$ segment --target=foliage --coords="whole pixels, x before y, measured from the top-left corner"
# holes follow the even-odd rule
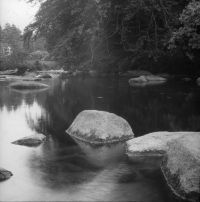
[[[174,32],[171,38],[169,46],[170,49],[179,48],[181,48],[187,55],[190,59],[194,59],[194,55],[195,56],[199,55],[200,51],[200,2],[198,1],[191,1],[183,11],[179,18],[181,23],[181,27]]]
[[[21,35],[21,31],[14,25],[6,24],[5,27],[0,29],[0,39],[1,39],[0,43],[3,44],[7,44],[10,48],[11,46],[12,54],[8,56],[1,55],[0,59],[1,63],[0,70],[9,69],[15,69],[18,64],[23,63],[23,61],[26,56],[26,54],[23,49],[23,45]]]
[[[191,14],[183,10],[190,0],[83,0],[44,0],[39,3],[41,3],[40,9],[37,14],[35,22],[26,28],[26,33],[40,37],[42,36],[46,38],[47,48],[56,59],[64,64],[69,68],[98,68],[99,70],[105,67],[109,72],[109,68],[114,67],[113,69],[118,71],[126,67],[131,68],[135,65],[137,61],[142,59],[156,61],[167,52],[167,46],[174,29],[178,29],[180,22],[184,21],[184,17],[179,18],[180,13],[183,11],[182,16]],[[29,2],[39,2],[35,0],[29,0]],[[199,40],[195,38],[191,40]]]
[[[13,49],[14,51],[16,50],[17,52],[17,50],[21,49],[21,43],[20,45],[21,37],[21,31],[14,25],[6,24],[4,28],[2,29],[1,27],[1,42],[9,44]]]

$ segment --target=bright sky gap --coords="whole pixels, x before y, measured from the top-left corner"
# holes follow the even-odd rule
[[[14,24],[20,29],[23,31],[23,30],[29,23],[33,22],[34,18],[34,16],[36,13],[38,9],[38,5],[34,5],[29,3],[26,3],[26,0],[0,0],[0,25],[3,26],[7,23]]]

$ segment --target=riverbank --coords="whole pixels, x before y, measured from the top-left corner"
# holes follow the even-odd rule
[[[39,79],[47,78],[48,77],[43,75],[49,75],[49,78],[53,77],[52,78],[60,76],[63,78],[78,77],[88,77],[86,76],[93,77],[115,77],[131,79],[136,80],[137,80],[138,77],[140,82],[144,83],[144,80],[149,81],[148,77],[152,81],[156,80],[157,81],[159,77],[159,81],[173,80],[177,80],[185,82],[196,82],[198,85],[200,82],[200,77],[196,76],[180,75],[171,75],[166,73],[152,74],[151,72],[142,70],[131,70],[124,72],[114,72],[116,73],[110,72],[110,73],[94,71],[95,70],[85,71],[76,70],[74,71],[66,71],[62,69],[51,69],[49,70],[27,71],[25,71],[22,75],[18,75],[17,70],[12,70],[0,71],[0,80],[10,80],[35,81],[39,81]]]

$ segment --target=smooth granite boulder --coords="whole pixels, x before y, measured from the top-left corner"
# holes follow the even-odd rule
[[[5,168],[0,168],[0,181],[3,181],[8,179],[12,176],[14,175],[9,171],[4,169]]]
[[[10,84],[10,87],[14,89],[21,90],[23,90],[26,89],[24,90],[31,89],[29,90],[34,89],[39,89],[48,88],[48,85],[42,83],[31,81],[18,81],[20,82],[15,82]]]
[[[78,114],[78,115],[72,124],[66,132],[71,136],[77,139],[94,144],[102,144],[119,142],[128,140],[134,137],[134,135],[130,126],[128,122],[124,119],[112,113],[102,111],[90,110],[86,110]]]
[[[40,134],[33,134],[35,135],[28,136],[13,142],[11,143],[13,144],[25,146],[32,147],[36,147],[43,143],[45,141],[46,137],[44,135]]]
[[[166,155],[161,166],[162,171],[169,186],[174,193],[177,196],[188,201],[195,202],[199,202],[200,196],[200,133],[198,134],[193,134],[181,137],[175,140],[168,142],[167,146]]]

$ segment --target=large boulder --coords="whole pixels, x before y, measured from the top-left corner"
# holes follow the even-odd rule
[[[129,140],[126,144],[127,146],[127,153],[130,158],[130,159],[134,159],[139,156],[163,156],[165,153],[167,149],[167,144],[168,142],[183,136],[187,135],[196,134],[195,132],[153,132],[155,133],[150,133],[140,137]]]
[[[9,179],[13,174],[9,171],[2,168],[0,168],[0,181],[3,181]]]
[[[28,136],[13,142],[11,143],[13,144],[25,146],[32,147],[36,147],[43,143],[45,141],[46,137],[44,135],[40,134],[33,134],[35,135]]]
[[[187,136],[183,136],[175,140],[168,142],[168,148],[166,151],[166,156],[163,161],[161,168],[167,182],[172,191],[179,197],[186,200],[194,202],[198,202],[200,198],[200,134],[192,134]]]
[[[134,162],[153,162],[153,164],[157,163],[156,168],[157,166],[161,167],[163,175],[164,175],[167,182],[172,191],[179,197],[194,202],[198,202],[197,198],[199,197],[200,169],[200,132],[155,132],[127,141],[127,153],[130,160]],[[156,157],[160,160],[154,161]]]
[[[144,84],[147,85],[152,85],[165,83],[167,80],[168,79],[158,76],[153,75],[149,75],[147,76],[142,76],[130,79],[129,82],[130,85],[133,86],[144,86]]]
[[[20,82],[15,82],[10,84],[10,87],[14,89],[20,90],[33,89],[39,89],[48,88],[48,85],[42,83],[31,81],[18,81]]]
[[[66,132],[71,136],[77,139],[94,144],[101,144],[112,143],[129,140],[130,139],[134,137],[134,135],[130,126],[128,122],[124,119],[112,113],[102,111],[90,110],[86,110],[78,114],[78,115],[72,124]]]

